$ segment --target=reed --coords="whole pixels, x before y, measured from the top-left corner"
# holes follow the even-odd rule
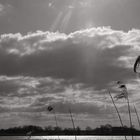
[[[128,110],[129,120],[130,124],[130,128],[132,132],[131,131],[132,136],[132,140],[133,140],[133,132],[132,127],[133,129],[132,120],[130,106],[130,104],[128,94],[127,88],[125,84],[122,83],[124,82],[118,81],[117,84],[118,84],[120,89],[121,89],[121,94],[117,95],[116,98],[119,99],[125,98],[127,102]]]
[[[123,126],[124,128],[123,122],[120,115],[119,111],[117,107],[111,94],[109,90],[108,91],[108,92],[113,104],[118,116],[120,123],[123,129]],[[127,137],[125,135],[125,140],[127,140]]]
[[[48,106],[48,110],[49,112],[53,112],[55,121],[56,127],[57,128],[58,128],[58,124],[56,115],[55,110],[52,106]],[[58,136],[58,140],[60,140],[59,134]]]
[[[128,96],[126,99],[127,99],[128,111],[129,115],[130,127],[132,131],[133,131],[132,128],[133,128],[132,121],[132,116],[131,115],[130,104]],[[133,140],[133,132],[132,133],[132,140]]]
[[[76,129],[73,117],[72,112],[70,106],[69,108],[69,112],[72,124],[73,125],[73,129],[75,132],[76,134]],[[77,137],[75,133],[75,140],[77,140]]]
[[[137,118],[139,126],[140,128],[140,119],[136,108],[134,104],[133,107],[134,105],[134,108]]]

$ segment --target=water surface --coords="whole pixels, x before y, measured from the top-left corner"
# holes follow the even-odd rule
[[[22,136],[2,136],[1,135],[0,140],[30,140],[28,139],[35,140],[75,140],[75,136],[58,136],[60,137],[56,136],[33,136],[29,138],[30,137]],[[77,140],[125,140],[124,136],[77,136],[77,138],[76,136]],[[134,140],[140,140],[140,136],[134,136]],[[132,138],[133,137],[127,136],[127,140],[131,140]]]

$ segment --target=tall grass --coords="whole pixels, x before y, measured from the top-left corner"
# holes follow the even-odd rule
[[[121,89],[121,94],[118,94],[122,96],[118,97],[120,96],[117,96],[117,99],[121,99],[122,98],[126,99],[128,108],[128,112],[130,125],[131,132],[132,136],[132,140],[133,140],[133,129],[132,131],[133,127],[132,122],[131,112],[130,108],[131,110],[130,105],[129,98],[127,88],[125,84],[122,83],[124,82],[118,81],[117,84],[118,84],[120,89]]]
[[[123,128],[124,127],[123,122],[120,115],[119,111],[115,103],[110,91],[108,90],[109,95],[111,99],[115,109],[118,115],[119,120],[122,127]],[[127,137],[125,135],[125,140],[127,140]]]
[[[58,128],[58,124],[56,115],[55,110],[55,108],[51,106],[49,106],[48,109],[49,112],[53,112],[55,121],[56,126],[56,130]],[[59,134],[58,136],[58,140],[60,140]]]
[[[136,108],[134,104],[133,107],[134,105],[134,108],[137,118],[139,126],[140,128],[140,119]]]
[[[72,124],[73,125],[73,129],[75,132],[76,134],[76,129],[73,117],[72,112],[70,106],[69,108],[69,112]],[[75,133],[75,140],[77,140],[77,137]]]
[[[127,96],[126,100],[127,98],[128,110],[129,115],[130,127],[132,131],[134,130],[132,130],[133,126],[132,123],[132,119],[130,107],[129,98]],[[132,133],[132,140],[133,140],[133,132]]]

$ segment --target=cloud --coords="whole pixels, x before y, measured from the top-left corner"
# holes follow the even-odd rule
[[[67,115],[69,106],[71,108],[73,113],[79,115],[86,115],[88,114],[90,118],[93,114],[96,117],[102,115],[100,114],[104,114],[104,116],[108,116],[108,112],[110,114],[112,109],[110,107],[110,103],[107,103],[107,99],[106,102],[104,96],[104,91],[100,91],[96,90],[92,87],[89,87],[81,83],[77,84],[78,83],[73,83],[70,81],[66,81],[63,79],[55,79],[48,77],[25,77],[21,76],[13,77],[4,76],[0,76],[0,87],[1,91],[0,98],[0,109],[1,107],[0,113],[8,119],[7,121],[11,121],[15,118],[22,120],[26,116],[28,125],[28,121],[34,119],[38,116],[38,118],[41,122],[42,116],[46,116],[47,113],[48,115],[47,109],[48,105],[51,105],[55,107],[55,109],[56,113],[60,115],[59,119],[65,119],[65,116],[67,121],[70,119]],[[11,120],[7,114],[12,114],[12,113],[16,115],[16,117],[12,115]],[[85,116],[84,119],[86,119]],[[38,115],[41,114],[43,115]]]
[[[0,4],[0,12],[3,12],[4,8],[4,5]]]
[[[87,114],[92,115],[99,116],[103,114],[107,116],[114,113],[115,112],[110,99],[108,95],[106,90],[96,90],[92,87],[89,87],[81,83],[77,84],[72,83],[64,80],[65,79],[53,79],[49,77],[40,78],[36,77],[22,77],[24,76],[13,77],[1,76],[0,79],[0,86],[1,84],[0,90],[1,88],[0,101],[1,113],[15,112],[16,113],[22,112],[29,113],[42,113],[47,111],[47,106],[50,105],[54,106],[55,110],[58,114],[67,114],[68,112],[68,108],[70,107],[75,114]],[[129,84],[129,91],[130,91],[134,90],[136,81],[132,81],[130,86]],[[117,106],[121,108],[126,104],[123,102],[116,102]],[[133,99],[134,101],[139,98],[134,96]],[[139,105],[139,103],[137,100],[137,105]]]
[[[100,91],[97,91],[92,88],[86,87],[84,84],[80,83],[78,84],[70,82],[72,81],[67,81],[63,79],[55,79],[48,77],[26,77],[20,76],[14,77],[0,76],[0,106],[3,107],[15,109],[21,109],[23,108],[26,112],[30,106],[32,110],[36,109],[40,111],[41,111],[45,108],[50,104],[54,104],[60,102],[67,102],[71,104],[76,103],[92,103],[92,98],[98,98],[98,102],[97,100],[95,101],[94,99],[94,102],[101,105],[102,98],[98,95]],[[74,96],[75,100],[73,98]],[[94,94],[93,93],[94,90]]]
[[[138,36],[139,30],[132,30],[127,33],[122,31],[116,31],[111,29],[107,27],[101,28],[93,28],[79,31],[69,34],[68,35],[56,32],[57,33],[39,31],[35,33],[30,33],[24,36],[23,37],[20,33],[16,34],[9,34],[1,35],[0,44],[0,53],[1,51],[0,60],[0,75],[9,75],[11,76],[16,75],[39,76],[48,76],[52,77],[59,78],[81,82],[89,84],[94,85],[98,88],[102,88],[106,86],[110,81],[125,78],[123,79],[128,79],[133,77],[132,66],[137,54],[138,54],[139,46]]]
[[[64,92],[65,92],[65,87],[69,84],[62,79],[53,79],[49,77],[40,78],[28,77],[19,76],[15,77],[0,76],[0,106],[3,107],[8,108],[12,108],[13,110],[17,108],[22,109],[20,108],[25,108],[25,110],[32,104],[35,102],[36,106],[39,105],[39,108],[43,106],[41,106],[44,100],[45,101],[44,104],[48,104],[48,102],[49,101],[56,101],[62,98],[59,97],[59,93]],[[44,99],[49,99],[47,100]]]
[[[9,4],[4,4],[0,3],[0,16],[3,16],[11,11],[13,7]]]

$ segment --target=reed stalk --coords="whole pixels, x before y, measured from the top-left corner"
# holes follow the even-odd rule
[[[134,109],[136,114],[139,126],[140,128],[140,119],[136,108],[134,104]]]
[[[130,108],[130,104],[128,96],[126,99],[127,101],[128,108],[129,118],[131,131],[133,131],[132,129],[133,129],[132,120],[132,118]],[[132,132],[132,140],[133,140],[133,132]]]
[[[56,126],[56,130],[58,127],[59,129],[57,120],[55,110],[53,110],[55,120]],[[60,140],[59,134],[58,136],[58,140]]]
[[[73,118],[72,112],[70,108],[69,107],[69,112],[71,120],[73,127],[73,129],[75,132],[76,133],[76,129],[75,124]],[[75,135],[75,140],[77,140],[76,134]]]
[[[124,128],[123,122],[120,115],[119,111],[117,107],[111,94],[109,90],[108,91],[108,92],[113,104],[118,116],[120,123],[123,129],[123,126]],[[127,140],[127,137],[125,135],[125,140]]]

